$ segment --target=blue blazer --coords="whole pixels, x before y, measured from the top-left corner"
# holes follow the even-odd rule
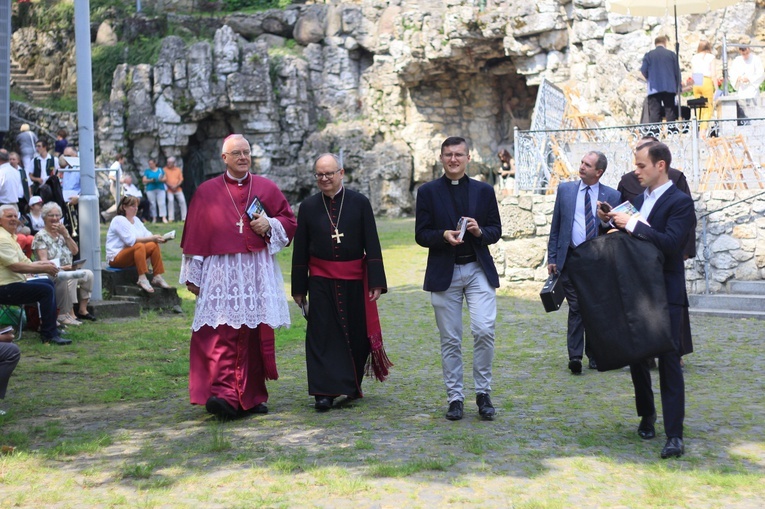
[[[555,203],[548,242],[548,264],[556,264],[558,273],[562,271],[571,242],[571,238],[576,206],[577,195],[581,181],[577,181],[561,183],[558,188]],[[609,203],[613,207],[618,206],[621,196],[618,191],[600,183],[598,197],[598,201]]]
[[[683,250],[688,236],[693,231],[696,219],[693,199],[672,185],[659,199],[651,210],[651,214],[646,218],[650,227],[639,221],[633,232],[634,236],[652,242],[664,255],[663,271],[669,305],[688,306],[685,283],[684,260]],[[644,194],[640,194],[632,202],[639,211],[644,201]]]
[[[657,46],[652,50],[647,52],[644,56],[641,67],[641,72],[648,82],[648,95],[659,93],[677,93],[681,79],[677,58],[675,53],[662,46]]]
[[[430,292],[439,292],[447,290],[451,285],[455,261],[455,248],[444,240],[443,235],[446,230],[455,230],[459,218],[455,212],[448,187],[450,183],[449,179],[444,176],[421,186],[417,192],[416,207],[415,239],[418,244],[429,249],[423,289]],[[469,209],[467,216],[475,219],[484,233],[479,239],[467,232],[464,239],[472,244],[480,264],[490,284],[495,288],[499,287],[498,274],[488,247],[501,239],[501,223],[496,196],[493,187],[485,183],[472,179],[468,179]]]

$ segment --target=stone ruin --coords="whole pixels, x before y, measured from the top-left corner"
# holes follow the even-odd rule
[[[125,152],[134,169],[144,168],[149,157],[179,156],[190,185],[223,170],[218,154],[223,139],[229,132],[243,132],[253,145],[255,170],[275,180],[295,204],[313,191],[310,162],[323,151],[343,151],[348,184],[371,197],[376,213],[392,216],[412,214],[416,187],[441,173],[437,157],[440,142],[448,135],[466,136],[472,146],[471,174],[490,174],[497,164],[497,150],[513,143],[513,127],[528,128],[539,83],[544,79],[570,87],[582,98],[578,108],[607,126],[638,122],[645,88],[638,66],[656,34],[674,34],[673,18],[635,18],[608,13],[603,0],[544,0],[534,3],[511,0],[373,0],[296,4],[285,9],[202,18],[182,13],[193,6],[191,0],[145,0],[145,5],[166,14],[168,22],[191,30],[198,24],[214,31],[214,40],[186,44],[178,36],[165,38],[157,65],[120,66],[115,72],[110,100],[97,114],[99,162],[107,166],[116,152]],[[734,41],[744,33],[765,41],[765,25],[759,5],[749,0],[723,10],[680,18],[681,66],[685,70],[700,38],[712,41],[719,59],[722,33]],[[57,79],[62,90],[73,86],[73,51],[24,29],[14,33],[13,56],[40,76]],[[98,28],[98,43],[110,44],[115,38],[107,23]],[[133,31],[152,30],[151,19],[136,18]]]

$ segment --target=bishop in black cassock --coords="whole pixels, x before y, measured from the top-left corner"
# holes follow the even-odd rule
[[[371,204],[365,196],[342,186],[343,171],[336,156],[327,153],[317,159],[314,169],[321,192],[310,197],[301,204],[298,215],[298,226],[293,243],[291,290],[294,299],[303,309],[308,321],[306,336],[306,358],[309,394],[316,397],[316,410],[329,410],[335,397],[343,395],[353,398],[362,397],[362,377],[366,371],[383,381],[391,365],[384,353],[374,300],[387,290],[381,249]],[[374,312],[370,315],[369,304],[374,305]]]

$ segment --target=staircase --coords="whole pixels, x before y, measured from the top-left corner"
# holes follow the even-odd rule
[[[765,281],[729,281],[727,285],[729,293],[689,295],[690,313],[695,315],[708,316],[717,316],[733,318],[752,318],[765,319]]]
[[[116,269],[103,264],[102,273],[102,287],[110,296],[109,302],[118,303],[126,309],[134,309],[137,317],[139,309],[153,309],[163,311],[171,311],[175,313],[183,313],[181,306],[181,300],[175,287],[167,289],[154,287],[154,293],[147,293],[140,289],[135,283],[139,277],[135,267],[130,267],[123,269]],[[147,273],[148,280],[152,280],[152,273]]]
[[[40,101],[46,99],[53,91],[50,85],[46,83],[42,80],[34,77],[34,75],[23,68],[15,61],[11,59],[11,84],[15,87],[27,93],[33,101]]]

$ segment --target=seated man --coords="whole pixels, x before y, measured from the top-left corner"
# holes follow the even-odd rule
[[[15,234],[19,224],[18,211],[15,205],[1,205],[0,210],[0,304],[15,305],[29,304],[37,302],[40,307],[40,332],[43,342],[50,342],[59,345],[71,344],[71,340],[62,339],[56,325],[56,306],[54,286],[49,278],[27,279],[25,274],[48,274],[54,277],[60,270],[51,261],[41,261],[33,262],[25,256],[15,238]]]
[[[4,399],[6,392],[9,379],[20,359],[20,351],[17,345],[13,343],[14,334],[12,330],[11,332],[0,334],[0,399]],[[4,414],[4,411],[0,410],[0,415]]]

